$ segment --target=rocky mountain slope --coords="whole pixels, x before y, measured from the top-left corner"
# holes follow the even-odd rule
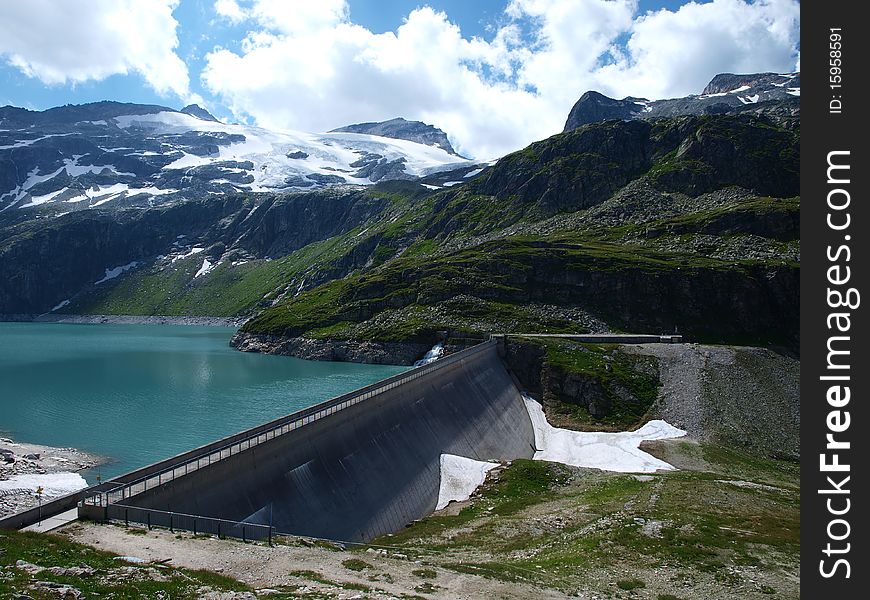
[[[383,154],[364,183],[346,173],[342,184],[309,171],[303,176],[312,186],[288,191],[268,188],[273,166],[308,159],[257,153],[259,139],[274,151],[291,136],[223,124],[147,107],[104,103],[35,113],[2,108],[3,128],[20,130],[102,119],[94,128],[137,139],[170,153],[130,158],[129,171],[153,163],[153,186],[177,176],[177,194],[140,201],[130,196],[76,212],[10,208],[33,203],[32,189],[0,213],[1,313],[155,314],[252,317],[235,343],[244,348],[324,357],[324,348],[366,343],[368,351],[353,358],[405,362],[443,336],[474,339],[492,332],[597,331],[680,332],[702,341],[797,346],[799,258],[799,112],[735,112],[597,121],[538,142],[491,165],[474,165],[439,148],[367,134],[336,133],[304,138],[326,152],[351,152],[339,144],[373,143]],[[439,155],[438,174],[419,169],[420,178],[371,181],[395,143]],[[87,165],[81,149],[66,157],[51,145],[86,144],[82,136],[59,133],[42,141],[16,141],[11,151]],[[725,75],[713,79],[705,94],[741,95],[723,90],[750,80]],[[210,169],[228,171],[250,183],[225,184],[196,178]],[[763,74],[751,80],[775,87],[790,77]],[[252,165],[226,166],[226,151]],[[191,164],[182,169],[159,167],[179,161]],[[78,178],[113,176],[89,170]],[[201,146],[214,143],[218,154],[210,155]],[[407,156],[399,161],[408,170],[413,162]],[[0,178],[16,177],[4,166]]]
[[[0,211],[40,208],[40,214],[57,214],[96,207],[116,208],[141,207],[239,192],[270,192],[317,188],[337,184],[369,185],[382,180],[415,179],[443,171],[470,171],[474,163],[455,154],[444,133],[421,123],[404,122],[404,129],[420,133],[410,136],[385,123],[367,133],[342,132],[319,134],[290,131],[272,131],[256,127],[223,124],[199,106],[191,105],[179,111],[157,106],[101,102],[78,106],[66,106],[39,112],[11,107],[0,108]]]
[[[350,125],[329,131],[332,133],[356,133],[374,135],[397,139],[403,139],[426,145],[439,147],[450,154],[458,156],[444,131],[419,121],[409,121],[402,118],[397,118],[386,121],[380,122],[369,122]]]
[[[781,74],[769,73],[738,75],[726,73],[715,76],[700,94],[681,98],[650,101],[643,98],[628,97],[621,100],[613,99],[594,91],[585,92],[573,107],[566,121],[564,131],[569,131],[588,124],[611,119],[650,119],[688,115],[750,113],[792,117],[799,112],[800,73]]]

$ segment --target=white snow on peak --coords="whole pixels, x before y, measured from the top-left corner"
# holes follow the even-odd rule
[[[440,480],[438,500],[436,506],[436,511],[444,508],[452,501],[463,501],[469,499],[471,495],[485,480],[487,472],[498,466],[498,463],[487,462],[450,454],[440,454]]]
[[[364,157],[365,153],[378,154],[388,161],[404,159],[404,172],[416,176],[423,176],[443,170],[473,164],[470,160],[449,154],[442,148],[409,141],[365,134],[349,133],[331,133],[317,134],[288,130],[270,130],[253,126],[207,121],[182,113],[165,111],[153,114],[119,116],[114,119],[119,128],[140,128],[160,134],[182,133],[188,131],[243,135],[244,141],[220,146],[217,154],[204,157],[182,152],[178,159],[162,168],[167,170],[188,168],[226,161],[251,161],[255,167],[248,172],[255,178],[252,184],[233,184],[256,191],[287,188],[287,177],[313,175],[339,175],[351,184],[372,184],[369,179],[353,177],[358,168],[349,166]],[[287,155],[302,151],[307,154],[307,159],[291,158]]]
[[[444,350],[444,346],[442,342],[439,342],[428,351],[426,353],[422,358],[414,363],[415,367],[423,366],[438,360],[443,354]]]
[[[581,432],[553,427],[547,421],[541,405],[530,397],[524,395],[523,398],[534,429],[536,451],[533,459],[617,472],[654,472],[658,470],[674,470],[673,466],[639,449],[640,443],[645,440],[670,439],[685,436],[686,432],[675,427],[662,420],[652,420],[636,431],[611,433]]]
[[[790,87],[787,91],[788,94],[799,97],[801,95],[800,92],[801,88]]]
[[[757,103],[760,97],[759,94],[757,94],[750,96],[739,96],[738,99],[744,104],[748,104]]]
[[[120,176],[136,177],[134,173],[126,172],[118,172],[113,165],[79,165],[78,161],[83,155],[73,155],[73,159],[64,159],[65,169],[69,175],[73,177],[82,175],[88,173],[93,173],[98,174],[107,169],[111,173]]]
[[[750,86],[746,85],[744,85],[730,91],[727,93],[734,94],[739,93],[750,89]]]
[[[448,181],[450,182],[445,182],[443,185],[446,187],[450,187],[464,183],[461,181]]]
[[[116,278],[125,272],[138,266],[138,261],[133,261],[125,265],[105,269],[105,276],[101,279],[95,282],[95,285]]]

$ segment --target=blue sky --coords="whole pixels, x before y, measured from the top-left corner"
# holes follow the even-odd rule
[[[799,62],[799,4],[794,0],[717,0],[695,3],[641,0],[317,0],[31,0],[0,3],[0,103],[35,109],[107,99],[179,107],[194,100],[220,118],[282,128],[322,130],[353,122],[403,116],[427,121],[446,129],[461,150],[480,157],[499,153],[558,131],[573,102],[589,88],[619,97],[630,95],[657,98],[696,93],[717,72],[792,71]]]

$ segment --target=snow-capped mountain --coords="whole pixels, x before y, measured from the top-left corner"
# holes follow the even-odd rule
[[[423,178],[440,172],[473,167],[475,163],[457,155],[434,140],[431,144],[367,133],[335,132],[321,134],[221,123],[199,106],[187,106],[181,111],[155,106],[103,102],[87,105],[61,107],[40,112],[8,107],[0,108],[0,211],[50,205],[65,211],[104,205],[119,206],[151,205],[171,200],[240,191],[261,192],[307,189],[338,184],[368,185],[382,180]]]
[[[343,132],[348,133],[361,133],[397,139],[403,139],[431,146],[433,145],[441,148],[453,155],[459,155],[452,146],[444,131],[419,121],[409,121],[403,118],[396,118],[387,121],[358,123],[331,130],[331,133]]]
[[[594,91],[585,92],[571,110],[563,131],[570,131],[587,124],[610,119],[630,120],[635,119],[649,119],[687,115],[718,114],[745,112],[792,115],[799,111],[800,83],[800,73],[779,74],[767,73],[739,75],[724,73],[715,76],[700,94],[677,98],[651,101],[643,98],[629,97],[618,100]]]

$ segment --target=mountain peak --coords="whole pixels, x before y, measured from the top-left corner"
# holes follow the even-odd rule
[[[584,125],[607,120],[650,119],[675,116],[749,112],[767,114],[777,118],[790,118],[799,114],[800,73],[780,74],[767,72],[754,74],[742,74],[722,73],[717,75],[709,82],[700,95],[690,95],[685,97],[651,101],[643,98],[629,97],[619,100],[608,97],[596,91],[585,92],[571,109],[563,131],[570,131]]]
[[[410,121],[402,117],[397,117],[389,120],[378,122],[367,122],[348,125],[330,131],[329,133],[358,133],[411,141],[440,148],[452,155],[459,156],[450,143],[446,133],[440,129],[420,121]]]
[[[799,74],[794,73],[786,75],[769,72],[764,73],[746,74],[720,73],[713,77],[701,93],[701,96],[725,93],[729,93],[740,88],[752,88],[772,85],[781,87],[781,85],[785,80],[798,78],[796,82],[789,87],[799,87]]]
[[[190,104],[182,108],[180,112],[208,121],[219,122],[219,120],[206,110],[197,104]]]

